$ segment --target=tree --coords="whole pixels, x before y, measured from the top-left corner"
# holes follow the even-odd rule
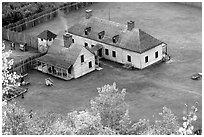
[[[68,118],[65,120],[69,122],[65,122],[70,124],[68,126],[69,128],[69,130],[71,130],[73,134],[80,135],[113,135],[117,133],[111,129],[107,127],[104,127],[101,123],[101,118],[99,113],[96,113],[88,111],[81,111],[79,112],[75,111],[68,114]]]
[[[183,119],[183,123],[182,127],[179,128],[179,132],[183,135],[191,135],[193,134],[194,126],[193,127],[192,122],[197,120],[197,116],[196,114],[198,110],[196,106],[197,104],[197,102],[195,102],[195,106],[194,104],[190,109],[189,107],[186,103],[185,105],[186,109],[185,114],[182,119]]]
[[[126,123],[130,123],[129,119],[128,110],[128,106],[126,102],[125,103],[125,98],[126,90],[124,89],[121,91],[118,90],[115,83],[112,84],[114,85],[106,85],[101,88],[97,88],[99,95],[99,97],[95,97],[90,103],[91,103],[91,110],[96,113],[99,113],[101,120],[101,125],[102,123],[103,127],[107,127],[113,130],[120,132],[124,127]]]
[[[152,126],[153,127],[151,127],[153,131],[152,134],[159,135],[170,135],[177,134],[178,136],[179,132],[179,126],[177,117],[173,114],[169,108],[165,107],[163,107],[163,112],[158,114],[162,117],[162,120],[156,120]]]
[[[4,94],[8,94],[9,90],[9,87],[12,86],[18,86],[17,83],[17,79],[19,79],[19,74],[18,76],[16,72],[11,72],[10,73],[9,68],[10,70],[13,64],[13,59],[8,60],[8,58],[12,52],[11,51],[10,49],[7,53],[5,50],[5,43],[3,43],[2,50],[2,95]]]
[[[26,113],[25,109],[19,106],[15,103],[8,103],[5,105],[3,105],[2,110],[2,134],[5,135],[28,135],[33,134],[31,128],[32,130],[35,126],[34,122],[31,118],[30,120],[28,113]]]

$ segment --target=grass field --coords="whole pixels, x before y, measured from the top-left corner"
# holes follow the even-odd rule
[[[168,51],[172,58],[173,63],[165,63],[154,65],[143,70],[132,71],[123,69],[122,65],[104,60],[101,62],[103,70],[99,71],[95,71],[78,79],[69,81],[64,81],[33,70],[29,76],[31,83],[28,92],[23,100],[19,98],[17,100],[29,110],[35,110],[40,113],[47,111],[50,111],[66,115],[66,113],[74,110],[78,110],[89,107],[89,103],[90,99],[98,95],[96,88],[108,84],[117,83],[119,89],[126,88],[127,92],[126,101],[129,105],[130,115],[133,120],[137,120],[140,118],[146,118],[153,119],[153,115],[157,117],[163,106],[168,106],[181,119],[185,103],[191,105],[196,101],[199,103],[198,108],[198,119],[195,126],[201,128],[202,124],[202,80],[194,81],[190,79],[192,74],[202,71],[202,14],[201,9],[199,9],[174,3],[96,3],[88,7],[93,10],[93,16],[108,19],[108,9],[110,8],[111,20],[117,22],[124,24],[129,20],[135,21],[136,26],[168,44]],[[68,27],[80,20],[84,15],[84,9],[81,10],[72,12],[66,16],[66,21],[61,18],[57,18],[54,20],[25,31],[27,34],[37,35],[47,28],[57,34],[66,29],[66,22]],[[44,78],[50,77],[54,82],[54,87],[46,87],[44,84]]]

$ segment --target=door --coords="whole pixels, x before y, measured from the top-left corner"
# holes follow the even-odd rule
[[[99,49],[98,52],[98,56],[101,57],[102,57],[102,49]]]

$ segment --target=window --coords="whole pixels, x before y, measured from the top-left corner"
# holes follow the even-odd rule
[[[98,35],[100,40],[101,38],[102,40],[102,35]]]
[[[74,43],[74,39],[72,39],[72,43]]]
[[[85,62],[84,61],[84,55],[81,55],[81,63]]]
[[[105,33],[105,31],[102,31],[98,33],[98,38],[101,39],[104,37]]]
[[[113,42],[114,43],[116,43],[116,39],[114,37]]]
[[[113,43],[116,43],[119,39],[119,35],[114,35],[116,36],[112,37]]]
[[[115,57],[116,57],[116,51],[112,51],[112,56]]]
[[[69,67],[68,69],[68,73],[71,74],[72,67]]]
[[[89,64],[89,68],[92,68],[92,61],[90,61]]]
[[[85,47],[89,46],[87,45],[89,44],[85,42]]]
[[[131,62],[131,56],[129,55],[127,55],[127,61],[130,62]]]
[[[88,35],[88,31],[86,29],[85,31],[85,35]]]
[[[42,41],[43,41],[42,37],[41,40]]]
[[[158,58],[158,51],[156,51],[155,54],[155,58]]]
[[[87,35],[89,35],[87,34],[91,31],[91,27],[87,27],[84,31],[86,36]]]
[[[108,49],[105,49],[105,54],[108,55],[109,55],[109,53]]]
[[[149,62],[148,61],[148,56],[146,56],[145,59],[145,63]]]
[[[94,45],[91,45],[91,47],[94,47]]]

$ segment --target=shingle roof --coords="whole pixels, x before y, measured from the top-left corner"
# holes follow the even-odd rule
[[[148,50],[157,46],[162,43],[161,41],[153,37],[140,29],[136,28],[135,28],[131,31],[127,31],[127,26],[114,22],[107,20],[101,19],[94,17],[89,18],[91,19],[83,19],[79,22],[69,28],[68,31],[69,33],[88,38],[93,40],[112,45],[118,47],[133,51],[140,53],[142,53]],[[103,39],[99,39],[98,37],[98,33],[102,31],[105,31],[105,35]],[[114,43],[113,44],[112,37],[119,34],[119,38],[118,42]],[[84,29],[88,27],[91,27],[91,30],[88,35],[84,35]]]
[[[37,36],[39,38],[45,39],[46,40],[51,39],[54,38],[52,39],[56,38],[57,35],[52,32],[48,30],[46,30],[44,31]]]
[[[92,53],[100,49],[102,49],[103,46],[100,44],[96,44],[95,46],[88,49],[88,50],[92,52]]]
[[[67,69],[72,65],[74,64],[81,51],[83,47],[83,46],[78,45],[74,44],[72,44],[70,48],[67,48],[63,46],[63,41],[58,39],[55,39],[53,43],[49,49],[47,54],[37,59],[53,65]]]
[[[38,60],[48,64],[52,65],[56,67],[67,69],[72,65],[74,65],[72,63],[65,60],[63,56],[57,55],[59,56],[53,56],[53,54],[47,54],[37,59]]]

